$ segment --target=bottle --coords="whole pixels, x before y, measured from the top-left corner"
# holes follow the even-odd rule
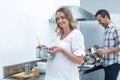
[[[30,64],[26,63],[28,64],[25,64],[25,75],[29,75],[30,73]]]

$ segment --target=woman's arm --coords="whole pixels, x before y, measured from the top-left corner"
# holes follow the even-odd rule
[[[49,53],[54,54],[58,52],[60,52],[67,56],[69,59],[75,63],[79,64],[83,64],[84,63],[83,56],[77,56],[70,52],[58,46],[53,46],[51,50],[50,49]]]

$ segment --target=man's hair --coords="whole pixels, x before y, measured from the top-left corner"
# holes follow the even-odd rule
[[[98,10],[95,15],[96,18],[99,14],[100,15],[104,18],[106,16],[108,16],[109,20],[110,18],[111,20],[109,12],[107,10],[104,9]]]

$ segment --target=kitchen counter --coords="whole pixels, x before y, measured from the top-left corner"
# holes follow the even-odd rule
[[[80,76],[84,76],[82,75],[86,74],[96,71],[103,68],[102,67],[101,65],[97,65],[99,66],[91,67],[86,67],[82,66],[78,68],[80,68],[79,73],[80,71]],[[36,77],[28,78],[30,79],[24,79],[27,80],[44,80],[45,77],[45,73],[40,73],[40,75]],[[10,80],[19,80],[21,79],[17,79],[11,78],[10,76],[3,79]],[[9,68],[13,70],[15,70],[13,67],[15,66],[11,66],[9,67],[4,68],[7,69],[4,71],[10,70],[9,69]],[[32,62],[32,64],[38,62],[39,61],[34,61],[36,62]],[[24,64],[18,64],[20,65],[19,68],[22,68],[20,66]],[[15,67],[16,69],[16,64]],[[32,65],[32,66],[33,66],[34,65]],[[10,71],[8,71],[8,72],[9,72]],[[81,73],[82,73],[82,74],[81,75]],[[5,75],[6,77],[6,74]],[[81,78],[81,80],[82,80],[82,79]]]
[[[79,72],[80,76],[80,80],[90,80],[88,79],[92,80],[96,80],[97,77],[97,80],[104,80],[104,71],[102,65],[96,65],[98,66],[90,67],[81,67]]]
[[[81,76],[92,72],[102,69],[102,65],[97,65],[99,66],[91,67],[80,67],[80,68],[79,72],[83,72],[83,74],[81,75],[80,73]],[[36,78],[35,78],[31,79],[33,78],[29,79],[30,80],[44,80],[45,74],[43,73],[41,74],[40,75],[40,76]],[[82,80],[82,79],[81,78],[81,80]]]
[[[102,65],[97,65],[99,66],[89,67],[82,67],[81,66],[80,71],[83,71],[83,74],[85,74],[98,70],[103,68]]]
[[[4,73],[3,77],[4,79],[11,80],[21,80],[19,79],[15,79],[11,77],[12,75],[22,72],[26,71],[25,70],[25,64],[30,64],[30,68],[31,70],[35,67],[37,66],[37,62],[43,62],[47,60],[33,60],[35,61],[23,62],[25,63],[16,64],[8,66],[4,66],[3,69],[3,75]],[[45,74],[40,74],[40,76],[31,78],[27,80],[44,80],[44,78]]]
[[[79,75],[83,76],[85,74],[87,74],[93,72],[97,70],[102,69],[102,66],[100,64],[99,66],[91,67],[93,68],[87,67],[80,67],[80,73],[83,72],[83,73]],[[44,80],[45,76],[45,73],[40,73],[40,75],[36,77],[28,78],[30,79],[24,79],[27,80]],[[19,80],[21,79],[8,78],[6,79],[11,80]],[[82,79],[81,78],[81,80],[82,80]]]

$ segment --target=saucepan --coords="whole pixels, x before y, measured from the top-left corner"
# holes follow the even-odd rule
[[[89,55],[93,57],[94,58],[100,57],[99,56],[97,53],[97,51],[100,47],[97,45],[95,45],[91,47],[88,49],[88,51],[87,55]]]
[[[85,62],[91,64],[98,63],[99,62],[100,64],[101,60],[101,55],[100,57],[97,53],[97,49],[101,48],[97,45],[93,45],[95,46],[90,47],[87,52],[87,53],[84,58]]]
[[[36,50],[36,56],[37,58],[48,59],[53,59],[54,58],[54,54],[51,54],[47,51],[51,50],[51,48],[43,47],[37,47]]]

